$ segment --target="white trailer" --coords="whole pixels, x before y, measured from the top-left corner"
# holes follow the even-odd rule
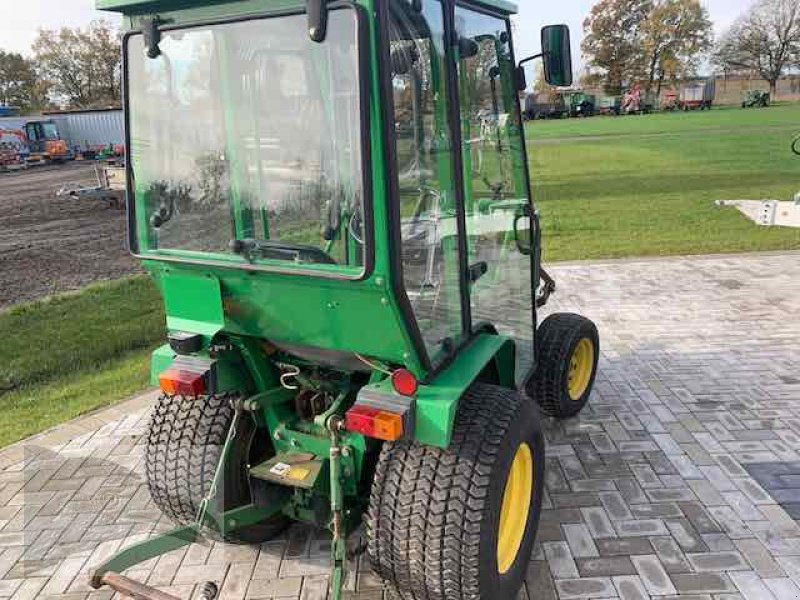
[[[716,93],[716,84],[714,79],[708,79],[703,83],[682,87],[680,94],[680,105],[686,111],[698,109],[702,110],[711,109],[715,99]]]

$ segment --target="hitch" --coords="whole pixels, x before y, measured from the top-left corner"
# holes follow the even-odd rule
[[[204,527],[210,527],[221,534],[259,522],[279,512],[281,504],[277,504],[270,508],[261,508],[251,504],[219,514],[213,507],[213,499],[220,482],[224,463],[229,454],[231,445],[245,412],[252,410],[258,405],[238,399],[232,404],[235,411],[208,494],[202,501],[195,522],[190,525],[177,528],[124,549],[96,568],[90,579],[90,586],[95,589],[107,586],[123,595],[139,600],[181,600],[181,599],[121,575],[126,570],[138,564],[167,553],[204,540],[202,533]],[[202,600],[213,600],[217,594],[217,586],[212,582],[207,582],[204,586],[201,595]]]
[[[93,578],[92,587],[98,588],[106,585],[123,596],[131,598],[135,600],[181,600],[181,599],[156,589],[113,572],[108,572],[101,576],[99,580],[95,583]]]

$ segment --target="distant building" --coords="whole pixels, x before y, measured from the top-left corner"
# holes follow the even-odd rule
[[[67,143],[69,148],[76,154],[87,150],[98,149],[111,146],[121,146],[125,143],[124,132],[124,122],[122,109],[111,109],[64,111],[48,111],[38,115],[29,115],[24,117],[4,116],[0,112],[0,129],[23,129],[27,121],[51,121],[56,124],[60,135]]]
[[[10,117],[19,114],[19,108],[12,106],[0,105],[0,117]]]

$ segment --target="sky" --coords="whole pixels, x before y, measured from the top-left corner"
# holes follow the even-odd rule
[[[3,9],[3,17],[0,21],[0,49],[27,54],[39,28],[57,28],[63,26],[82,26],[97,18],[104,18],[119,24],[119,18],[113,13],[106,13],[94,10],[94,0],[22,0],[14,3],[14,9]],[[517,0],[520,7],[520,13],[516,19],[516,53],[519,58],[537,53],[539,49],[539,29],[546,24],[567,23],[573,32],[574,57],[577,69],[581,63],[579,47],[583,20],[596,0],[563,0],[559,2],[551,2],[547,0]],[[724,31],[740,13],[752,4],[753,0],[700,0],[709,10],[718,33]],[[14,0],[0,0],[3,3],[10,3]]]

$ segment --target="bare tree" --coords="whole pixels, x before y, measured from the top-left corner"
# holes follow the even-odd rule
[[[715,63],[727,73],[743,72],[757,74],[769,83],[771,94],[775,94],[779,78],[790,67],[797,64],[800,59],[800,0],[759,0],[749,11],[737,20],[734,24],[722,37],[717,46],[714,57]]]

